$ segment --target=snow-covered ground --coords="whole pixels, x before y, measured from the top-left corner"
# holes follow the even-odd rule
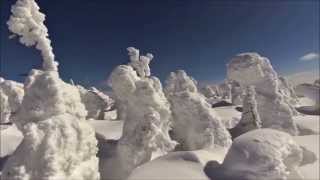
[[[203,169],[207,162],[211,160],[215,160],[219,162],[223,161],[226,152],[223,148],[219,149],[209,150],[205,149],[194,151],[172,152],[167,155],[160,157],[148,162],[137,168],[132,172],[128,179],[132,180],[145,179],[200,179],[207,180],[208,178],[204,173]],[[308,164],[300,167],[301,173],[307,180],[312,179],[317,180],[319,176],[319,134],[314,135],[296,136],[293,138],[298,144],[315,153],[318,159],[312,164]],[[107,140],[118,140],[121,136],[123,121],[95,120],[89,120],[89,122],[94,128],[98,134],[102,135],[103,138]],[[13,152],[22,140],[22,135],[15,126],[11,126],[1,130],[1,152],[0,157],[2,158],[13,153]],[[313,131],[319,133],[319,116],[301,115],[295,117],[295,120],[300,127],[300,125],[305,128]],[[241,117],[241,113],[235,110],[235,106],[227,106],[225,107],[214,108],[214,109],[224,122],[232,122],[232,119],[238,119]]]
[[[118,179],[141,180],[189,179],[212,180],[221,177],[244,177],[251,180],[282,179],[302,177],[309,180],[319,180],[319,112],[319,84],[303,84],[296,87],[301,103],[296,103],[297,97],[291,85],[284,79],[279,78],[268,59],[256,53],[239,53],[227,66],[228,81],[220,88],[207,88],[207,96],[219,96],[218,90],[223,91],[218,99],[226,98],[235,104],[244,106],[241,114],[238,107],[226,102],[218,102],[212,106],[210,97],[206,97],[198,92],[195,80],[182,70],[170,74],[164,89],[159,79],[151,74],[149,63],[153,58],[153,54],[140,55],[139,50],[132,47],[127,48],[130,61],[128,64],[118,66],[111,75],[110,80],[116,103],[114,111],[104,112],[113,109],[113,100],[94,88],[90,90],[65,83],[60,77],[47,28],[44,23],[45,17],[34,0],[18,0],[11,10],[12,14],[7,22],[9,30],[18,37],[21,43],[27,46],[35,46],[41,53],[43,61],[41,70],[31,70],[23,85],[12,85],[15,83],[2,83],[0,95],[1,103],[1,117],[5,117],[5,124],[0,124],[0,171],[1,179],[12,180],[50,179],[55,180],[66,179],[71,180]],[[232,130],[239,125],[241,132],[231,140]],[[248,127],[261,119],[263,129],[257,125]],[[295,108],[301,108],[297,111],[309,113],[297,113]],[[248,89],[245,93],[241,92],[244,88]],[[0,77],[0,83],[6,81]],[[299,78],[294,77],[294,82]]]

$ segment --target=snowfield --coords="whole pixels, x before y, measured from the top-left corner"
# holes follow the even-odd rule
[[[193,151],[175,152],[170,153],[167,155],[157,158],[134,169],[128,179],[132,180],[147,179],[151,180],[154,179],[200,179],[206,180],[210,179],[206,175],[203,170],[207,162],[210,161],[215,160],[221,163],[225,157],[226,151],[222,148],[211,150],[205,149]],[[314,135],[295,136],[294,139],[298,144],[315,153],[318,159],[314,163],[301,166],[299,169],[306,180],[318,180],[319,178],[319,134]],[[89,120],[89,122],[96,131],[96,133],[102,135],[102,138],[108,140],[120,140],[123,123],[123,121],[93,120]],[[8,128],[1,130],[1,160],[3,161],[4,157],[13,153],[13,152],[22,140],[22,135],[17,128],[11,126]],[[300,115],[295,118],[297,124],[313,131],[319,133],[319,116]],[[233,108],[234,106],[223,107],[215,108],[216,112],[222,117],[227,120],[234,118],[240,118],[241,114]],[[112,155],[112,148],[109,146],[102,149],[110,151],[102,153]]]
[[[58,66],[49,37],[48,30],[44,23],[46,18],[35,0],[18,0],[11,8],[11,15],[6,23],[13,37],[17,37],[20,43],[28,47],[33,47],[40,51],[43,62],[41,68],[30,70],[23,84],[0,78],[1,117],[0,122],[0,178],[4,180],[130,180],[236,180],[319,180],[319,139],[320,129],[319,80],[311,84],[301,84],[294,88],[287,79],[279,76],[272,66],[269,59],[253,52],[239,54],[233,57],[227,67],[227,76],[222,84],[200,88],[196,80],[183,70],[172,71],[163,86],[159,78],[153,76],[149,65],[154,56],[150,53],[143,54],[134,47],[127,47],[129,63],[116,66],[107,81],[112,89],[112,98],[94,87],[88,88],[63,81],[60,76]]]

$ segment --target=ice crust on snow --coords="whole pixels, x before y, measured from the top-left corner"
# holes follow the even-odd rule
[[[10,122],[10,119],[18,109],[20,107],[24,94],[23,84],[14,81],[8,80],[6,80],[0,77],[0,114],[0,123],[6,123]]]
[[[281,180],[302,178],[299,172],[298,168],[303,158],[303,152],[299,145],[296,143],[290,135],[284,132],[272,129],[259,129],[250,131],[242,135],[235,139],[224,160],[221,166],[213,163],[208,163],[205,169],[206,174],[213,180],[216,179],[228,179],[262,180],[277,179]]]
[[[128,48],[130,60],[129,65],[121,65],[114,69],[111,75],[110,80],[111,86],[120,106],[125,107],[122,112],[125,113],[124,120],[123,134],[118,143],[117,152],[118,157],[124,171],[123,175],[126,176],[136,167],[143,163],[148,161],[156,154],[164,154],[173,149],[176,143],[171,140],[168,133],[170,129],[170,121],[171,113],[169,103],[164,95],[159,79],[153,76],[149,76],[148,70],[149,68],[147,63],[137,68],[136,64],[131,63],[136,60],[139,55],[137,55],[138,50],[132,50],[132,48]],[[144,75],[143,72],[147,72]]]
[[[198,92],[196,82],[186,74],[182,69],[176,72],[172,72],[166,81],[165,93],[171,105],[173,127],[172,132],[172,137],[179,143],[181,150],[194,150],[204,148],[212,148],[217,145],[228,148],[231,143],[231,138],[223,123],[220,120],[217,114],[213,111],[211,109],[210,105],[206,102],[206,98]]]
[[[51,45],[51,41],[48,37],[48,30],[44,23],[45,19],[45,15],[39,11],[40,9],[35,0],[18,0],[11,8],[11,15],[7,23],[9,30],[14,34],[19,36],[19,41],[26,46],[31,47],[29,46],[34,46],[40,51],[43,58],[43,70],[52,70],[57,71],[58,62],[54,61],[54,56],[53,49]]]
[[[293,120],[293,116],[297,113],[294,107],[290,102],[286,100],[283,94],[281,94],[279,81],[278,76],[276,72],[271,65],[267,58],[263,57],[256,53],[243,53],[235,56],[227,66],[227,71],[228,79],[238,82],[242,88],[244,88],[251,85],[255,86],[257,104],[257,108],[262,122],[262,127],[269,128],[273,128],[285,131],[293,135],[297,135],[298,131],[296,126]]]
[[[81,179],[86,180],[99,179],[97,151],[95,135],[93,128],[89,125],[85,119],[87,113],[84,106],[81,102],[80,94],[77,88],[64,82],[60,79],[57,71],[48,71],[32,70],[25,82],[25,95],[23,99],[21,107],[14,118],[14,122],[25,137],[12,156],[5,165],[2,175],[3,179],[27,180],[30,179],[72,179],[77,180]]]

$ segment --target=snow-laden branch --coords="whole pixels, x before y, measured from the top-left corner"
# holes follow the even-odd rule
[[[51,45],[51,41],[48,36],[48,30],[44,23],[45,19],[45,15],[39,11],[40,9],[35,0],[18,0],[11,8],[11,15],[7,23],[9,30],[16,35],[18,35],[20,43],[21,43],[28,47],[35,46],[41,53],[43,60],[43,69],[50,71],[57,71],[58,62],[54,61],[54,56],[53,49]]]

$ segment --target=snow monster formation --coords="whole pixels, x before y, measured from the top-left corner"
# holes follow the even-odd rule
[[[149,63],[152,58],[152,55],[144,56],[139,56],[139,50],[131,47],[128,48],[130,60],[129,65],[119,65],[112,73],[110,79],[111,86],[118,102],[125,103],[120,105],[125,107],[125,117],[124,121],[123,134],[118,143],[117,152],[118,157],[123,170],[123,177],[125,177],[136,167],[149,160],[158,154],[164,154],[171,150],[175,147],[176,143],[171,140],[168,133],[170,129],[170,118],[171,116],[170,105],[163,93],[161,84],[158,78],[150,75]]]
[[[99,179],[97,151],[97,143],[94,130],[87,122],[85,118],[87,113],[83,104],[82,104],[79,92],[77,88],[62,81],[57,70],[57,64],[53,58],[52,48],[49,41],[46,29],[43,23],[44,19],[44,15],[39,12],[39,8],[34,0],[18,0],[16,4],[12,6],[12,15],[8,23],[11,31],[20,36],[20,41],[29,45],[35,45],[42,53],[44,57],[43,70],[31,70],[24,84],[24,88],[25,94],[23,98],[21,106],[14,117],[13,121],[22,133],[24,138],[16,150],[6,163],[3,169],[1,179],[8,180],[58,180],[62,179],[75,180],[94,180]]]
[[[235,56],[227,66],[227,71],[228,79],[238,82],[242,88],[246,88],[246,87],[251,85],[255,86],[257,105],[257,109],[261,119],[262,123],[262,127],[269,128],[273,128],[281,130],[287,132],[292,135],[297,135],[298,131],[293,119],[295,112],[295,108],[287,101],[285,99],[284,95],[280,93],[280,89],[278,76],[271,65],[267,58],[263,57],[256,53],[243,53]]]
[[[14,115],[20,106],[24,95],[23,84],[15,82],[15,81],[6,80],[0,77],[0,116],[0,123],[6,123],[10,122],[10,119],[12,115]]]
[[[235,81],[231,81],[233,82],[230,82],[231,86],[231,100],[234,105],[241,105],[243,102],[243,90],[239,84]]]
[[[171,105],[173,123],[172,136],[179,144],[179,148],[183,150],[193,150],[205,148],[213,148],[217,145],[227,148],[231,145],[231,137],[224,125],[213,111],[203,95],[198,92],[195,81],[188,76],[182,69],[176,72],[177,73],[172,72],[166,82],[165,93]]]
[[[246,90],[246,93],[243,102],[243,107],[242,116],[238,124],[233,128],[229,130],[232,136],[232,138],[235,138],[242,134],[255,129],[261,128],[261,122],[259,114],[257,110],[257,103],[255,98],[256,94],[254,86],[248,86]]]
[[[296,179],[302,179],[298,169],[302,162],[304,157],[303,149],[293,140],[292,136],[284,132],[272,129],[258,129],[245,133],[234,140],[222,164],[220,166],[218,162],[212,161],[208,162],[204,170],[207,175],[213,180],[218,179],[222,179],[235,180],[239,179],[244,180],[266,180],[275,179],[279,180]]]

